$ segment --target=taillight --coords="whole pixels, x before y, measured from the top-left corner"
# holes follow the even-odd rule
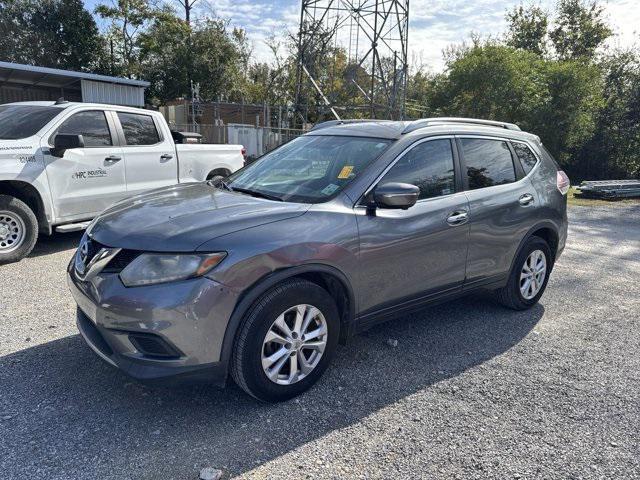
[[[246,162],[247,157],[247,153],[246,148],[242,147],[244,148],[241,148],[241,153],[245,162]]]
[[[557,177],[556,179],[557,187],[561,194],[564,195],[567,193],[570,187],[570,180],[564,171],[560,170],[558,171],[557,172]]]

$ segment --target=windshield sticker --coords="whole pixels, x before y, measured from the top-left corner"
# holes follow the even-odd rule
[[[354,167],[355,166],[344,166],[340,172],[338,176],[338,179],[347,179],[352,174]]]
[[[324,195],[328,196],[334,193],[339,187],[339,186],[332,183],[333,184],[330,184],[321,191]]]

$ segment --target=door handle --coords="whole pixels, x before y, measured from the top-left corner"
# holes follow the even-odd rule
[[[171,160],[173,157],[173,155],[169,154],[164,154],[160,156],[161,161],[162,160]]]
[[[526,206],[530,204],[534,201],[534,198],[532,194],[527,193],[523,195],[519,198],[519,202],[521,206]]]
[[[463,210],[459,211],[455,211],[448,216],[446,220],[449,225],[454,226],[460,225],[466,223],[468,220],[468,213]]]
[[[105,158],[105,162],[111,163],[115,163],[121,160],[121,158],[120,156],[112,155]]]

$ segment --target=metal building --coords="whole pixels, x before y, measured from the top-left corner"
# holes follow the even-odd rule
[[[123,105],[140,107],[144,106],[144,89],[149,86],[150,82],[101,75],[5,62],[0,62],[0,104],[21,101],[57,100],[62,97],[70,101],[77,101]]]

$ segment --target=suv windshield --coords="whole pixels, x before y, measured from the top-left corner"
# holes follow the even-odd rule
[[[35,134],[51,120],[61,112],[60,108],[44,106],[26,105],[6,105],[0,107],[0,140],[10,140],[27,138]]]
[[[301,136],[262,157],[262,158],[230,176],[225,183],[232,189],[269,198],[276,198],[280,200],[307,203],[317,203],[327,201],[339,192],[385,150],[392,140],[361,137],[335,136]]]

